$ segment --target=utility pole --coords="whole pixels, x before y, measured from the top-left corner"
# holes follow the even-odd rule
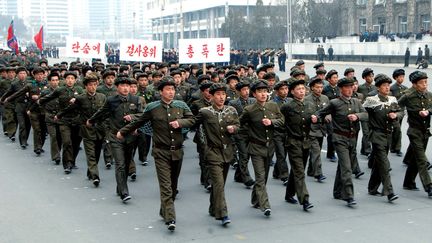
[[[288,57],[288,61],[291,61],[292,59],[292,20],[292,0],[287,0],[287,50],[286,50]]]

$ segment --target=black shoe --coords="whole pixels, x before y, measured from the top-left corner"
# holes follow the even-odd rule
[[[130,200],[131,198],[131,196],[127,194],[123,194],[121,197],[121,199],[124,203]]]
[[[137,176],[136,173],[132,173],[131,176],[130,176],[132,181],[135,181]]]
[[[223,222],[221,222],[223,226],[225,226],[229,224],[230,222],[231,224],[231,221],[229,217],[227,216],[224,217],[220,220]]]
[[[166,223],[168,230],[170,230],[172,232],[175,230],[176,226],[175,221],[171,221]]]
[[[430,190],[426,193],[428,193],[428,197],[432,197],[432,190]]]
[[[399,198],[400,197],[396,194],[392,193],[387,196],[389,202],[391,202]]]
[[[247,187],[250,187],[254,185],[255,183],[255,181],[251,179],[245,183],[243,184]]]
[[[74,165],[73,164],[72,169],[78,169],[78,166]]]
[[[292,204],[296,204],[299,202],[293,197],[287,197],[289,198],[285,198],[285,201]]]
[[[337,157],[335,156],[330,156],[332,157],[326,157],[332,162],[337,162]]]
[[[268,208],[264,210],[264,215],[268,217],[271,215],[271,210],[272,209]]]
[[[15,142],[15,140],[16,140],[14,136],[9,138],[11,139],[10,140],[13,142]]]
[[[46,152],[42,149],[39,149],[41,153],[45,153]]]
[[[64,169],[64,171],[65,174],[70,174],[72,170],[70,169],[72,168],[68,168]]]
[[[428,164],[427,169],[428,170],[432,169],[432,164]]]
[[[351,207],[357,205],[357,203],[353,198],[350,198],[345,200],[347,202],[347,206]]]
[[[93,180],[93,183],[95,187],[98,187],[100,183],[100,180],[96,178],[96,179]]]
[[[61,161],[60,159],[56,159],[55,162],[56,165],[59,165]]]
[[[404,191],[405,190],[418,191],[419,191],[419,188],[416,187],[416,185],[413,185],[409,186],[403,186]]]
[[[35,151],[34,149],[34,153],[38,156],[42,155],[41,154],[41,153],[40,149],[36,149]]]
[[[307,201],[306,200],[303,204],[303,209],[304,211],[308,211],[310,209],[314,207],[313,204],[312,204]]]
[[[8,136],[8,132],[4,132],[4,136]]]
[[[376,196],[381,196],[381,192],[380,192],[376,190],[372,191],[367,192],[371,195]]]
[[[368,156],[370,155],[370,152],[361,152],[361,155]]]
[[[22,147],[21,148],[24,150],[28,147],[24,144],[20,146]]]
[[[205,188],[207,192],[211,192],[212,186],[211,184],[208,184],[203,187]]]
[[[317,179],[317,181],[321,183],[322,182],[326,179],[326,176],[325,176],[321,174],[322,175],[316,176],[315,175],[315,179]]]
[[[106,169],[111,169],[112,165],[111,163],[108,163],[104,166],[106,166]]]
[[[286,178],[282,180],[284,186],[287,186],[288,182],[288,178]]]
[[[143,166],[147,166],[148,165],[148,161],[146,160],[145,160],[141,162],[142,167]]]
[[[357,173],[356,172],[355,177],[356,179],[360,178],[363,174],[364,176],[364,172],[361,171]]]
[[[398,157],[403,157],[403,153],[401,151],[397,151],[396,154]]]
[[[238,162],[234,162],[232,165],[232,169],[237,169],[238,165]]]

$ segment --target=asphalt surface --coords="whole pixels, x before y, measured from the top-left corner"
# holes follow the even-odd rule
[[[30,144],[27,150],[21,150],[18,142],[12,143],[1,134],[0,142],[0,242],[45,242],[216,242],[431,242],[430,229],[431,224],[432,202],[423,191],[407,191],[402,189],[402,182],[406,167],[402,165],[402,158],[389,153],[392,169],[391,173],[394,190],[401,197],[393,203],[388,203],[386,197],[372,196],[367,194],[367,185],[370,174],[365,156],[359,155],[359,161],[361,168],[366,174],[359,179],[353,179],[356,198],[358,206],[354,208],[347,207],[344,201],[332,199],[332,190],[337,164],[327,160],[323,151],[323,170],[328,179],[320,184],[310,177],[305,178],[310,195],[310,201],[316,206],[308,212],[304,212],[300,205],[291,205],[284,201],[285,189],[281,181],[269,178],[267,189],[272,207],[272,215],[268,219],[260,211],[251,207],[250,200],[251,190],[233,181],[234,170],[230,170],[226,186],[226,195],[229,213],[233,223],[225,227],[208,215],[209,195],[199,183],[199,169],[196,148],[190,138],[185,143],[185,153],[179,186],[180,192],[176,201],[177,228],[174,233],[169,232],[158,214],[160,205],[158,185],[153,160],[149,156],[149,166],[137,165],[138,179],[134,182],[128,182],[132,199],[126,205],[115,195],[115,184],[114,169],[108,170],[100,163],[101,184],[97,189],[86,178],[86,165],[84,151],[80,152],[77,161],[79,168],[69,175],[65,175],[61,166],[54,165],[49,158],[49,146],[45,145],[46,153],[37,158],[32,151],[32,138],[28,139]],[[327,70],[334,68],[342,72],[348,66],[354,67],[358,74],[367,66],[373,67],[375,74],[382,72],[390,75],[397,66],[391,65],[373,64],[369,65],[352,63],[347,64],[334,63],[325,65]],[[402,143],[404,153],[408,144],[408,137],[404,134]],[[307,72],[311,73],[313,63],[307,62]],[[430,149],[426,154],[432,158]],[[283,79],[287,74],[279,73]],[[404,120],[403,132],[407,128]],[[419,179],[416,184],[421,187]]]

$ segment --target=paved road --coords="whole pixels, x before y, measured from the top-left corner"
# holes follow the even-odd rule
[[[180,181],[180,194],[176,202],[177,218],[177,230],[173,233],[168,232],[158,213],[159,207],[159,195],[153,160],[147,167],[138,166],[138,178],[136,182],[129,182],[132,200],[124,205],[115,194],[114,170],[107,170],[100,166],[102,183],[99,188],[95,188],[86,178],[85,158],[82,151],[78,158],[79,169],[68,175],[64,174],[61,166],[55,166],[49,160],[48,152],[37,158],[30,149],[22,151],[17,143],[10,143],[5,137],[0,136],[0,191],[2,195],[0,201],[0,242],[45,242],[227,242],[430,242],[430,216],[432,212],[432,199],[427,199],[425,191],[414,192],[402,190],[402,182],[405,169],[399,156],[389,155],[393,169],[391,173],[394,189],[402,197],[390,205],[385,198],[367,195],[367,184],[370,174],[365,156],[359,155],[360,166],[366,173],[362,178],[353,180],[358,205],[355,209],[346,207],[344,202],[332,199],[332,188],[337,164],[323,160],[323,170],[328,179],[321,184],[308,177],[306,181],[311,196],[310,200],[315,206],[309,213],[303,212],[299,205],[290,205],[284,201],[285,188],[279,180],[269,179],[268,189],[273,212],[270,218],[264,217],[261,212],[250,206],[250,190],[233,181],[233,170],[230,171],[226,188],[226,195],[232,224],[225,228],[207,214],[209,194],[199,185],[199,165],[195,147],[190,139],[185,142],[186,150]],[[395,66],[376,65],[376,72],[391,73]],[[346,65],[335,64],[327,66],[343,71]],[[360,72],[366,65],[349,64]],[[404,151],[407,145],[407,137],[404,135],[403,144]],[[432,158],[430,150],[427,157]]]

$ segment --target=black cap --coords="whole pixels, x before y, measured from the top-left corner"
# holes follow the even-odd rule
[[[362,78],[363,78],[369,75],[369,74],[373,73],[373,70],[371,68],[367,68],[363,70],[362,74]]]
[[[230,80],[234,79],[238,81],[236,82],[240,82],[240,78],[236,75],[232,74],[234,75],[230,75],[225,78],[226,83],[228,84]]]
[[[275,79],[276,75],[274,72],[267,72],[263,77],[263,79],[267,80],[271,79]]]
[[[146,73],[141,73],[137,74],[136,78],[137,80],[142,77],[148,78],[148,74]]]
[[[48,75],[47,80],[50,81],[51,79],[51,78],[56,76],[56,77],[60,78],[60,74],[57,72],[52,72]]]
[[[295,65],[298,66],[303,65],[306,63],[302,60],[298,60],[300,61],[297,61]]]
[[[241,81],[243,82],[239,82],[235,85],[237,86],[235,87],[237,91],[241,91],[240,90],[245,87],[250,87],[250,83],[246,81]]]
[[[83,84],[86,85],[91,82],[98,82],[99,80],[98,76],[94,74],[88,74],[90,75],[86,75],[83,81]]]
[[[163,77],[163,76],[162,72],[158,71],[154,71],[152,74],[153,79],[155,77]]]
[[[158,90],[161,91],[166,86],[171,86],[175,87],[175,83],[172,78],[173,77],[164,77],[161,81],[158,86]]]
[[[262,79],[259,79],[259,80],[251,85],[251,91],[254,92],[259,89],[267,89],[268,91],[269,87],[267,81]]]
[[[17,74],[22,71],[25,71],[27,74],[27,69],[24,67],[21,66],[15,69],[17,70],[15,70],[16,74]],[[38,67],[33,70],[40,69],[42,73],[43,72],[45,71],[42,69],[42,68]],[[33,73],[34,74],[35,74],[34,70]]]
[[[313,68],[317,69],[321,67],[324,67],[324,63],[322,62],[319,63],[314,65]]]
[[[343,77],[345,78],[340,79],[337,84],[338,87],[349,86],[355,85],[354,84],[354,80],[351,78],[347,78]]]
[[[221,83],[213,83],[210,87],[209,93],[213,95],[217,91],[225,91],[226,93],[227,87],[225,84]]]
[[[208,88],[210,88],[213,83],[210,81],[206,80],[204,81],[199,85],[199,89],[202,91],[203,91]]]
[[[426,73],[419,71],[416,71],[412,72],[409,76],[409,80],[413,83],[415,83],[422,79],[426,79],[428,78]]]
[[[314,85],[319,83],[323,84],[323,80],[319,78],[314,78],[310,80],[309,83],[309,87],[313,87]]]
[[[289,89],[292,90],[297,86],[300,85],[304,85],[305,83],[305,81],[303,80],[296,80],[292,81],[289,85]]]
[[[376,88],[377,87],[380,87],[383,83],[387,83],[391,84],[392,82],[391,78],[384,74],[377,74],[374,79],[375,83]]]
[[[77,76],[77,75],[75,71],[66,71],[63,76],[65,78],[70,75],[74,76],[76,80]]]
[[[181,77],[181,71],[177,69],[175,70],[174,70],[170,72],[170,76],[172,76],[172,77],[176,75],[180,75]]]
[[[325,74],[324,75],[328,72],[324,69],[317,69],[316,72],[317,75],[321,74]]]
[[[285,86],[289,87],[289,85],[287,81],[285,80],[281,81],[280,81],[275,84],[273,88],[274,90],[278,90],[282,87]]]
[[[350,67],[346,69],[345,68],[344,75],[345,76],[347,76],[348,73],[354,72],[356,71],[352,68]]]
[[[129,84],[130,86],[131,82],[130,78],[126,77],[117,77],[115,81],[115,85],[117,86],[121,84]]]
[[[103,80],[104,79],[109,76],[114,76],[115,78],[116,74],[114,71],[112,71],[108,70],[104,72],[102,76]]]
[[[290,74],[290,76],[295,77],[301,75],[306,75],[305,71],[300,69],[293,69]]]
[[[395,70],[394,71],[392,76],[395,80],[398,76],[405,75],[405,70],[403,69],[397,69]]]
[[[210,81],[211,79],[211,77],[207,75],[201,74],[203,75],[199,75],[197,79],[197,83],[200,84],[204,81],[206,80]]]
[[[257,74],[261,72],[262,71],[266,72],[267,68],[263,65],[262,65],[258,67],[256,71]]]
[[[330,79],[332,76],[336,74],[337,76],[338,72],[335,70],[333,69],[328,72],[327,73],[325,77],[326,80]]]

